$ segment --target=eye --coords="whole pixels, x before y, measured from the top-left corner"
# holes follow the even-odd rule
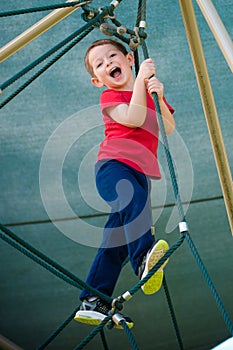
[[[112,53],[111,55],[110,53],[110,57],[112,57],[116,56],[116,53]]]
[[[96,68],[97,68],[101,67],[102,63],[103,62],[99,62],[98,64],[97,62]]]

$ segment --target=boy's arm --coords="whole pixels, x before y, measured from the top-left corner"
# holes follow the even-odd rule
[[[147,88],[149,93],[151,94],[155,92],[157,93],[159,105],[161,110],[161,114],[163,119],[165,131],[167,135],[169,135],[174,131],[175,127],[175,123],[174,119],[163,98],[164,94],[164,87],[162,83],[154,76],[146,81]]]
[[[163,99],[164,93],[164,89],[163,85],[154,75],[156,70],[154,63],[151,58],[147,60],[143,61],[140,67],[140,69],[134,83],[133,92],[131,100],[129,105],[124,103],[119,105],[107,108],[107,112],[110,117],[117,122],[123,125],[134,128],[142,126],[145,121],[147,112],[146,91],[147,89],[150,94],[156,92],[158,96],[158,99],[164,123],[165,131],[167,135],[171,134],[175,128],[175,122],[173,117],[166,104]],[[154,76],[151,78],[149,77]]]
[[[149,78],[151,75],[155,74],[155,67],[153,61],[150,59],[146,59],[148,60],[143,61],[140,67],[140,69],[134,83],[132,97],[129,105],[127,104],[120,104],[116,106],[110,107],[107,108],[107,112],[110,117],[119,123],[129,127],[133,127],[134,128],[142,126],[145,121],[147,112],[146,89],[145,80]]]
[[[107,107],[107,112],[110,117],[117,122],[128,127],[136,128],[142,126],[145,120],[147,111],[146,104],[146,91],[144,83],[139,85],[139,89],[134,88],[130,104],[122,103],[112,107]],[[135,83],[136,86],[136,80]],[[143,89],[140,88],[143,87]]]
[[[147,111],[146,104],[146,90],[144,82],[143,83],[138,79],[136,79],[135,84],[134,91],[131,100],[130,104],[120,104],[116,106],[107,108],[107,112],[110,117],[117,122],[123,125],[134,128],[142,126],[145,120]],[[175,122],[173,117],[171,113],[163,99],[163,93],[161,97],[158,94],[158,99],[164,124],[165,131],[168,136],[174,131],[175,127]]]
[[[163,99],[162,97],[162,99],[158,99],[161,111],[161,113],[163,120],[165,131],[167,135],[168,135],[172,134],[175,128],[175,121],[171,113]]]

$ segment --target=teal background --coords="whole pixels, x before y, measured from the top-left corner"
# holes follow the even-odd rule
[[[83,57],[86,49],[91,42],[105,36],[96,29],[84,39],[0,111],[0,187],[0,221],[18,235],[66,268],[84,280],[96,251],[108,210],[97,195],[93,180],[93,168],[97,147],[103,136],[103,129],[98,105],[100,92],[90,84],[90,79],[84,68]],[[150,55],[156,62],[158,78],[164,83],[166,99],[175,107],[176,133],[169,138],[179,178],[183,201],[190,201],[190,205],[185,207],[191,235],[207,269],[231,318],[233,318],[233,243],[212,150],[178,1],[148,0],[147,5],[147,44]],[[35,349],[71,312],[79,303],[78,297],[80,291],[60,280],[1,240],[0,269],[1,276],[0,297],[0,328],[2,334],[26,350]],[[209,349],[229,337],[229,332],[215,303],[211,293],[186,242],[173,254],[166,269],[166,275],[185,349]],[[133,334],[141,350],[179,349],[176,339],[163,290],[154,295],[146,296],[140,291],[125,305],[124,312],[135,320]],[[232,171],[233,156],[232,95],[233,87],[232,74],[197,4],[193,2],[229,162]],[[80,9],[25,47],[0,65],[1,84],[85,23],[81,17]],[[174,198],[163,149],[160,144],[159,156],[164,179],[154,184],[152,195],[153,215],[157,236],[166,239],[170,245],[177,241],[179,234],[176,228],[178,220],[173,210]],[[4,45],[44,16],[47,12],[0,18],[0,45]],[[74,348],[93,328],[72,321],[47,349],[68,350]],[[133,30],[137,13],[137,1],[123,0],[115,11],[118,20]],[[229,34],[233,37],[233,0],[213,0],[214,4]],[[53,211],[53,216],[49,215],[43,203],[44,193],[41,189],[40,166],[44,150],[48,151],[47,142],[55,135],[50,157],[46,158],[46,175],[43,179],[45,193]],[[131,349],[124,331],[106,330],[106,337],[110,349]],[[55,0],[1,1],[1,11],[51,4],[57,4]],[[118,296],[136,284],[137,280],[128,264],[122,271],[114,296]],[[53,167],[59,159],[64,144],[68,150],[61,162],[62,184],[65,198],[71,210],[65,210],[57,189],[59,179]],[[0,98],[0,103],[26,79],[21,79],[3,92]],[[98,335],[85,349],[103,349]],[[109,1],[93,0],[92,7],[109,6]],[[63,128],[68,120],[68,129]]]

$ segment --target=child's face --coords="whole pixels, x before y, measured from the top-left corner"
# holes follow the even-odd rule
[[[92,49],[89,53],[89,62],[93,69],[94,75],[92,78],[92,82],[94,86],[100,87],[105,86],[109,88],[120,90],[126,89],[131,90],[133,86],[134,79],[131,67],[133,66],[134,60],[133,56],[130,52],[126,56],[114,46],[110,44],[104,44],[106,45],[97,46]]]

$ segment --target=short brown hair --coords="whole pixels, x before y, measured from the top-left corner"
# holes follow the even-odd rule
[[[84,60],[85,60],[85,65],[88,72],[92,77],[94,76],[93,67],[90,65],[89,60],[89,54],[91,50],[95,47],[109,44],[114,46],[126,56],[128,52],[123,44],[115,40],[109,39],[99,39],[101,40],[94,41],[88,48],[86,52]]]

